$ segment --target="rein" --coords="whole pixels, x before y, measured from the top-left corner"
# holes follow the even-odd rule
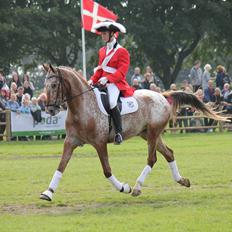
[[[55,77],[55,78],[59,79],[58,89],[57,90],[56,99],[54,104],[50,104],[46,105],[46,107],[50,106],[54,106],[58,108],[64,103],[69,101],[86,93],[93,90],[96,87],[92,87],[88,89],[87,89],[80,93],[75,95],[68,98],[66,98],[64,99],[63,82],[63,78],[61,73],[59,69],[57,67],[58,72],[58,75],[52,75],[46,78],[46,79],[50,79]],[[57,103],[59,92],[61,88],[61,95],[62,103],[58,104]]]

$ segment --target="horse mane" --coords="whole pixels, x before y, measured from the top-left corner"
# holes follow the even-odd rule
[[[67,70],[72,72],[73,73],[75,77],[80,79],[85,83],[87,84],[87,82],[85,78],[78,72],[73,68],[68,66],[59,66],[58,68]]]

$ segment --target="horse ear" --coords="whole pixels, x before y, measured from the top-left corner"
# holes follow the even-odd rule
[[[50,71],[49,70],[49,65],[47,64],[42,64],[43,67],[46,72]]]
[[[53,73],[55,73],[55,69],[50,63],[49,66],[50,70],[51,69]]]

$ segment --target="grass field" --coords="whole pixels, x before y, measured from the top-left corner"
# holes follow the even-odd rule
[[[97,231],[106,232],[131,231],[135,232],[156,231],[166,232],[193,231],[219,231],[223,232],[232,231],[232,133],[227,133],[167,135],[163,136],[167,143],[174,151],[181,174],[190,179],[192,184],[191,188],[185,188],[180,186],[173,181],[166,162],[160,154],[158,154],[158,161],[145,183],[142,195],[136,198],[117,192],[107,181],[103,176],[101,166],[95,151],[89,145],[76,149],[52,202],[46,202],[39,200],[39,194],[47,188],[53,174],[58,165],[63,143],[62,141],[49,141],[0,143],[0,232],[48,232]],[[113,172],[120,181],[127,182],[132,186],[146,163],[147,153],[146,143],[138,137],[124,143],[120,146],[109,145],[110,159]]]

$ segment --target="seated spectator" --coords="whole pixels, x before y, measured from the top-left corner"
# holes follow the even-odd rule
[[[23,80],[23,84],[26,80],[29,84],[29,86],[32,91],[36,90],[35,89],[34,85],[33,84],[30,80],[29,74],[27,73],[25,74],[24,75]]]
[[[37,98],[35,97],[33,97],[31,101],[30,108],[30,110],[34,120],[38,122],[41,122],[42,120],[41,112],[41,108],[38,104]]]
[[[31,89],[29,81],[24,81],[23,88],[24,86],[24,94],[29,94],[32,99],[33,96],[33,90]]]
[[[151,83],[150,86],[149,90],[150,89],[152,91],[157,92],[157,87],[155,83]]]
[[[145,73],[150,73],[153,77],[154,79],[154,73],[151,67],[150,66],[146,66],[145,71]]]
[[[14,112],[17,112],[18,108],[19,110],[19,105],[17,101],[17,97],[15,93],[11,93],[11,96],[9,101],[7,101],[6,108],[7,109],[8,109]]]
[[[215,90],[213,85],[213,81],[211,80],[209,80],[208,83],[208,87],[209,88],[205,89],[204,94],[204,102],[209,104],[213,104],[211,103],[215,102],[216,97],[215,96]],[[211,132],[213,131],[210,127],[211,126],[213,125],[214,121],[213,119],[204,118],[204,125],[209,127],[208,129],[206,129],[206,132]]]
[[[12,82],[10,88],[10,94],[13,93],[15,93],[16,95],[17,91],[17,84],[14,82]]]
[[[31,113],[30,106],[30,95],[26,93],[27,94],[23,95],[22,99],[22,103],[17,112],[17,113],[21,114],[19,113],[25,114],[29,114]],[[19,141],[28,141],[29,139],[28,137],[24,136],[20,136],[18,137]]]
[[[38,99],[38,103],[41,108],[42,111],[45,111],[47,98],[46,93],[41,93],[38,98],[37,101]]]
[[[136,90],[141,89],[141,87],[140,87],[138,79],[133,79],[132,83],[132,87]]]
[[[172,83],[170,86],[170,91],[177,91],[177,87],[175,83]]]
[[[19,104],[20,107],[22,103],[22,99],[24,95],[24,89],[21,85],[19,88],[18,86],[16,97],[17,95],[17,101]]]
[[[26,93],[23,97],[22,100],[22,104],[19,108],[17,112],[22,113],[24,113],[29,114],[30,112],[30,95]]]
[[[221,92],[220,88],[216,87],[218,88],[215,88],[215,94],[214,92],[215,98],[215,105],[216,109],[214,110],[222,110],[223,106],[223,103],[224,99],[221,93]]]
[[[227,98],[230,93],[230,85],[227,83],[225,83],[223,88],[222,93],[224,100],[227,100]]]
[[[209,102],[215,102],[215,93],[214,95],[215,90],[213,86],[213,82],[214,81],[210,80],[208,82],[208,89],[207,87],[204,91],[204,102],[208,103]]]
[[[8,99],[7,95],[7,91],[5,89],[1,89],[0,92],[0,100],[3,105],[6,106]]]
[[[202,103],[204,98],[204,93],[202,89],[198,89],[194,94],[198,99],[198,101],[199,99]]]
[[[145,73],[150,73],[150,74],[152,77],[153,82],[155,83],[157,87],[161,85],[159,84],[163,84],[161,83],[162,81],[158,78],[160,77],[157,77],[150,66],[146,66]]]
[[[10,93],[9,89],[8,84],[7,86],[6,81],[4,75],[4,73],[1,69],[0,71],[0,90],[3,89],[5,89],[7,92],[7,96],[9,96],[9,91]]]
[[[155,92],[162,93],[162,92],[161,88],[157,86],[155,89]],[[152,83],[150,86],[151,89],[151,85],[153,85]]]
[[[134,73],[131,78],[131,84],[133,87],[133,83],[134,79],[137,79],[137,81],[141,89],[141,85],[143,78],[143,77],[141,73],[141,71],[139,67],[135,67],[134,72]]]
[[[18,73],[15,71],[12,72],[12,77],[9,83],[9,86],[11,86],[11,83],[14,82],[17,84],[17,88],[21,86],[22,86],[22,84],[19,77]]]
[[[148,72],[144,74],[144,79],[142,85],[143,88],[145,89],[149,89],[150,88],[150,84],[153,83],[154,83],[154,79],[152,74],[149,72]]]

